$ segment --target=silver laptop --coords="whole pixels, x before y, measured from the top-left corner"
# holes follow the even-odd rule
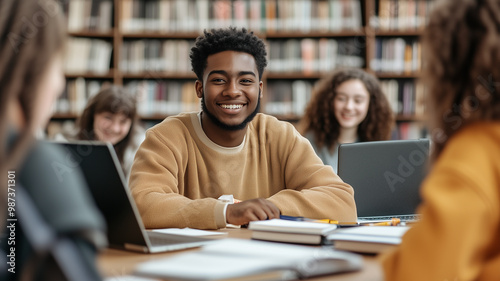
[[[419,220],[415,210],[421,201],[419,191],[422,182],[427,173],[430,143],[428,139],[419,139],[417,140],[400,140],[365,142],[343,144],[339,145],[338,160],[338,174],[342,180],[353,187],[358,216],[358,221],[372,220],[385,220],[393,218],[399,218],[403,221],[412,221]]]
[[[113,146],[107,143],[84,141],[86,142],[60,143],[68,152],[68,168],[80,167],[86,180],[96,204],[107,222],[108,240],[110,247],[148,253],[171,251],[202,246],[213,240],[203,238],[161,233],[145,230],[144,226],[134,201],[126,184],[122,170]]]

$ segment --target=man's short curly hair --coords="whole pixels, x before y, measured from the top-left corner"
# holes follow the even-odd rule
[[[267,64],[266,54],[266,48],[263,40],[254,35],[252,32],[244,28],[240,29],[233,27],[229,27],[229,28],[205,30],[204,33],[197,38],[194,47],[191,48],[190,56],[192,68],[199,80],[202,81],[203,77],[203,73],[206,67],[208,56],[214,54],[225,51],[236,51],[251,54],[255,59],[260,79],[262,78],[263,72]]]

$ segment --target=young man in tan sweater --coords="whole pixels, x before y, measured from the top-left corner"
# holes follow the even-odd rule
[[[357,218],[352,188],[338,177],[329,166],[324,165],[316,155],[309,142],[299,134],[291,124],[258,112],[263,89],[262,74],[267,63],[264,41],[244,29],[229,28],[207,31],[197,39],[190,56],[193,70],[197,76],[196,92],[202,103],[202,111],[169,117],[159,124],[148,130],[145,140],[137,152],[130,176],[130,187],[145,224],[146,228],[187,227],[205,229],[225,228],[226,224],[243,225],[251,221],[278,218],[280,214],[320,219],[327,218],[351,222]],[[243,202],[235,204],[230,204],[217,200],[219,196],[229,194]]]

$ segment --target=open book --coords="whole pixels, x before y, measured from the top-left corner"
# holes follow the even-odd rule
[[[401,239],[404,234],[409,228],[408,226],[361,226],[352,228],[340,229],[326,238],[333,242],[335,249],[340,250],[350,251],[364,253],[379,253],[396,247],[401,243]]]
[[[361,256],[351,253],[336,251],[330,248],[311,247],[295,245],[291,245],[260,241],[236,239],[222,239],[202,247],[200,251],[183,253],[168,258],[149,261],[141,264],[135,269],[134,274],[141,276],[157,278],[166,278],[174,280],[293,280],[315,276],[358,270],[362,267],[362,260]]]
[[[337,229],[337,225],[323,223],[303,221],[295,221],[279,219],[271,219],[273,220],[251,221],[248,228],[252,230],[252,237],[253,239],[283,242],[309,244],[329,244],[329,240],[325,239],[327,235],[333,232]]]

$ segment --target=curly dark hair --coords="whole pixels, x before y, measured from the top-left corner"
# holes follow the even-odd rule
[[[432,117],[429,124],[430,132],[433,142],[433,157],[434,161],[442,151],[448,139],[461,128],[471,123],[482,120],[500,120],[500,50],[498,42],[500,42],[500,0],[489,0],[477,1],[473,0],[461,1],[459,5],[452,0],[441,2],[436,6],[430,16],[428,25],[423,36],[423,46],[425,62],[423,80],[428,87],[428,111]]]
[[[370,97],[369,106],[366,118],[362,121],[358,127],[358,136],[360,141],[373,141],[390,139],[392,129],[394,125],[394,117],[388,101],[381,89],[378,79],[374,76],[360,69],[354,68],[342,68],[335,71],[328,76],[320,80],[313,91],[311,99],[306,109],[305,114],[301,122],[302,135],[310,131],[314,134],[318,147],[327,146],[331,151],[336,145],[340,132],[340,125],[335,116],[334,107],[334,100],[336,96],[336,90],[342,83],[352,80],[358,80],[362,82],[369,93]]]
[[[254,57],[259,74],[259,79],[261,79],[263,74],[264,69],[267,65],[266,52],[266,48],[264,42],[250,31],[244,28],[240,30],[234,27],[230,27],[226,29],[211,29],[210,31],[206,31],[196,39],[195,45],[191,49],[190,56],[192,68],[198,79],[198,80],[203,81],[203,73],[207,64],[207,57],[210,55],[229,50],[243,52],[250,54]]]
[[[95,135],[94,124],[95,115],[104,112],[109,112],[113,114],[123,114],[132,121],[128,134],[120,141],[114,145],[115,151],[123,167],[124,156],[126,148],[132,143],[136,125],[138,121],[136,98],[130,94],[121,86],[114,85],[102,89],[102,90],[90,99],[78,121],[77,119],[78,131],[76,137],[80,140],[97,140],[97,136]]]

